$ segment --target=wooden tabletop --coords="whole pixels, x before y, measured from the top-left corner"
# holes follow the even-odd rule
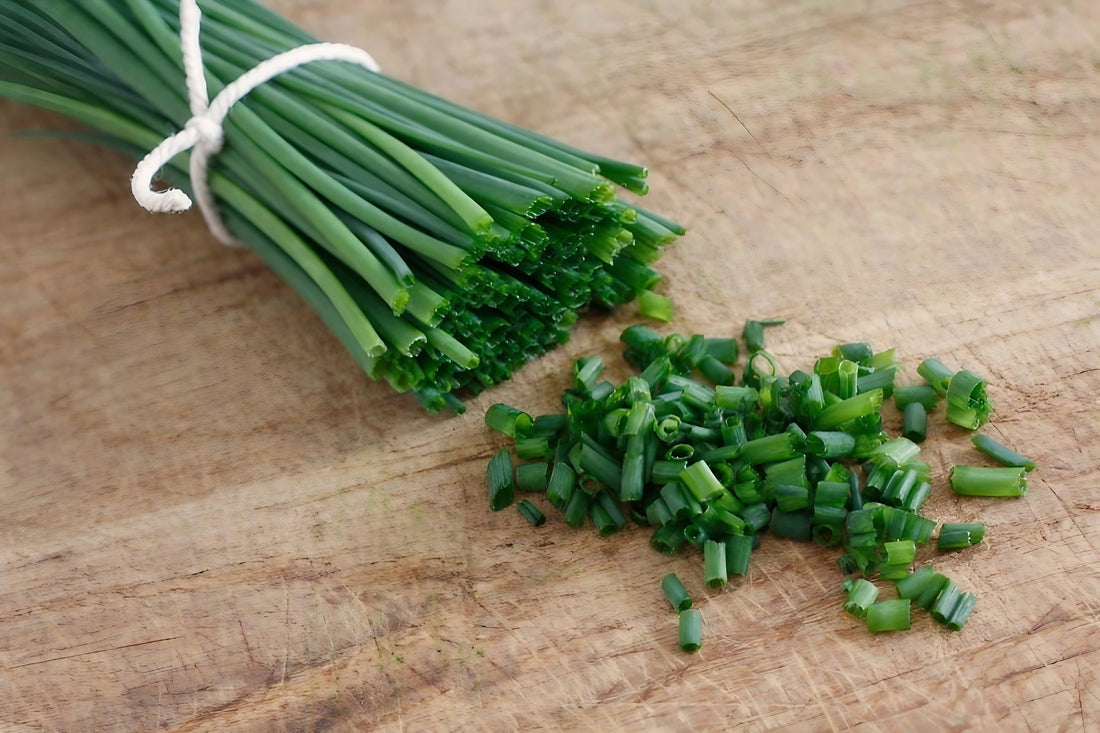
[[[936,425],[924,450],[937,486],[925,512],[938,520],[987,522],[985,543],[935,562],[979,601],[967,626],[952,634],[917,612],[911,632],[873,636],[842,611],[836,551],[767,538],[748,574],[721,591],[704,590],[698,554],[669,558],[651,551],[643,528],[606,538],[565,527],[558,516],[534,530],[513,511],[488,511],[484,464],[503,441],[483,428],[482,412],[495,401],[552,412],[573,358],[598,353],[623,377],[616,335],[639,317],[633,307],[582,321],[568,345],[523,369],[511,382],[470,401],[465,417],[429,417],[409,398],[367,380],[305,305],[252,255],[216,245],[196,214],[157,218],[128,198],[130,160],[78,141],[15,133],[66,127],[59,117],[0,101],[0,727],[3,731],[677,729],[1096,730],[1100,723],[1100,6],[1094,0],[974,2],[822,0],[590,0],[586,2],[280,0],[272,5],[319,36],[366,46],[391,75],[578,146],[651,166],[650,206],[690,227],[659,265],[678,311],[668,330],[735,336],[745,318],[786,318],[767,338],[785,369],[805,368],[840,341],[868,340],[913,367],[928,355],[987,376],[996,410],[988,432],[1039,461],[1026,496],[1015,500],[955,499],[944,483],[949,465],[976,461],[964,431]],[[659,578],[676,570],[705,614],[705,645],[693,656],[676,650],[676,621],[660,593]]]

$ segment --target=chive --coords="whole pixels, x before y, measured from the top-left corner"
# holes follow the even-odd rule
[[[508,448],[502,448],[493,456],[488,465],[488,481],[490,508],[494,511],[499,511],[510,505],[514,498],[514,491],[513,466]]]
[[[870,606],[875,603],[880,590],[873,584],[865,579],[861,578],[856,580],[846,579],[843,584],[843,589],[846,595],[843,607],[845,612],[858,618],[865,619]]]
[[[981,542],[984,537],[985,527],[984,523],[945,523],[941,525],[937,541],[937,550],[944,551],[964,549]]]
[[[704,543],[704,577],[707,586],[713,588],[725,587],[728,580],[726,564],[726,543],[707,539]]]
[[[637,294],[639,313],[644,316],[665,322],[672,320],[672,301],[667,297],[649,290],[643,290]]]
[[[517,438],[514,443],[517,457],[523,460],[527,460],[543,458],[549,458],[553,456],[554,451],[550,444],[549,438],[544,437],[528,437],[524,438]]]
[[[662,418],[655,423],[654,429],[655,433],[660,440],[664,442],[669,442],[676,439],[680,433],[680,429],[681,419],[675,415],[669,415]]]
[[[686,541],[682,527],[670,522],[664,524],[655,531],[650,540],[651,547],[662,554],[671,555],[676,554]]]
[[[679,612],[679,646],[682,651],[691,653],[696,651],[701,647],[702,629],[702,614],[696,609],[690,608]]]
[[[916,403],[921,405],[928,411],[935,408],[938,400],[938,395],[935,389],[930,385],[915,385],[911,386],[896,386],[893,391],[893,397],[895,405],[899,410],[903,410],[910,404]]]
[[[777,536],[799,541],[810,541],[812,536],[811,523],[811,515],[806,512],[785,512],[779,509],[775,509],[772,514],[770,528],[771,532]]]
[[[770,524],[772,517],[771,512],[765,503],[759,503],[748,505],[739,515],[746,525],[746,530],[754,534],[762,530]]]
[[[571,466],[566,461],[554,461],[546,493],[548,501],[559,510],[564,510],[570,499],[576,486],[576,475]]]
[[[706,338],[705,343],[707,354],[711,357],[726,365],[734,364],[738,360],[739,354],[739,350],[738,341],[733,338]]]
[[[934,358],[927,358],[917,367],[917,373],[926,379],[930,386],[940,395],[946,395],[948,385],[955,374],[941,362]]]
[[[533,504],[528,499],[523,499],[516,505],[519,512],[524,518],[534,526],[542,526],[546,521],[545,515]]]
[[[906,630],[910,628],[910,602],[907,598],[874,603],[867,608],[866,615],[866,623],[868,630],[872,633],[879,633],[889,631]]]
[[[864,416],[877,412],[883,399],[883,393],[881,389],[875,389],[849,398],[825,407],[818,416],[814,426],[815,430],[826,431]]]
[[[646,518],[649,525],[654,526],[659,526],[673,521],[675,518],[673,514],[669,509],[663,498],[658,496],[652,499],[646,506]]]
[[[705,461],[699,461],[690,465],[681,472],[679,479],[700,502],[714,499],[726,491]]]
[[[723,385],[718,385],[714,388],[716,405],[721,408],[728,409],[743,409],[757,402],[759,395],[758,391],[751,387],[742,387]]]
[[[864,392],[876,389],[881,389],[886,397],[892,396],[895,388],[894,381],[896,377],[897,369],[896,365],[888,368],[878,369],[868,374],[859,376],[857,384],[857,392]]]
[[[753,547],[753,538],[749,535],[731,535],[725,539],[726,568],[729,575],[744,576],[747,572]]]
[[[668,573],[662,580],[662,589],[666,598],[674,610],[678,613],[686,610],[692,607],[692,600],[682,583],[675,573]]]
[[[903,413],[902,436],[916,443],[921,443],[926,439],[927,423],[927,415],[925,407],[920,402],[913,402],[905,406]]]
[[[915,599],[918,606],[926,610],[930,609],[946,586],[948,585],[949,581],[944,575],[938,573],[934,573],[923,586],[920,593]]]
[[[961,370],[951,378],[946,395],[947,403],[946,416],[949,421],[973,431],[988,421],[992,406],[986,396],[986,381],[968,370]]]
[[[794,512],[800,510],[806,509],[810,506],[809,487],[780,484],[774,488],[774,497],[776,504],[780,511],[785,512]]]
[[[1007,467],[1023,468],[1029,472],[1037,467],[1035,462],[1009,449],[994,439],[984,434],[974,434],[971,438],[973,444],[979,451]]]
[[[605,367],[603,360],[597,356],[590,356],[575,361],[573,369],[574,377],[574,388],[588,390],[593,386]]]
[[[679,443],[669,448],[665,454],[666,460],[671,461],[684,462],[686,467],[686,461],[694,456],[695,450],[694,446],[689,443]]]
[[[743,533],[745,529],[745,522],[735,514],[728,510],[720,507],[717,503],[711,503],[693,522],[706,530],[709,536],[720,538]]]
[[[599,481],[616,492],[621,491],[622,466],[606,451],[593,442],[586,441],[582,445],[579,461],[581,470],[590,474]]]
[[[764,329],[767,327],[781,325],[786,321],[780,320],[746,320],[742,332],[742,336],[746,343],[747,350],[750,354],[764,349]]]
[[[815,504],[810,508],[812,525],[816,528],[822,526],[830,528],[820,530],[831,540],[832,536],[840,537],[848,512],[844,507],[837,507]],[[828,541],[821,544],[831,544]]]
[[[653,463],[652,470],[651,479],[654,483],[661,484],[665,484],[678,479],[681,472],[685,469],[687,464],[686,460],[658,460]]]
[[[564,520],[567,525],[576,528],[583,526],[585,520],[589,513],[589,509],[592,503],[591,495],[585,491],[573,491],[565,508],[564,513]]]
[[[929,565],[921,568],[896,581],[895,586],[900,597],[906,599],[917,599],[929,586],[933,581],[935,574],[934,569]]]
[[[748,441],[739,447],[739,457],[747,463],[755,465],[789,460],[799,455],[798,439],[796,435],[789,432],[783,432]]]
[[[892,565],[906,565],[914,561],[916,552],[916,546],[914,540],[896,540],[886,542],[882,545],[886,555],[885,562]]]
[[[843,482],[823,480],[816,485],[813,501],[815,506],[827,506],[831,507],[844,508],[848,503],[850,487],[846,480]]]
[[[516,467],[515,482],[517,487],[520,491],[545,493],[548,487],[547,476],[548,464],[544,462],[521,464]]]
[[[1025,495],[1027,488],[1026,467],[989,467],[953,466],[949,472],[949,481],[954,492],[959,495],[993,497],[1015,497]]]
[[[515,408],[502,403],[497,403],[489,407],[484,418],[487,426],[513,438],[527,435],[533,427],[534,422],[530,415]]]
[[[841,431],[812,431],[806,435],[805,450],[810,454],[827,458],[837,458],[851,455],[855,448],[856,440],[851,434]]]

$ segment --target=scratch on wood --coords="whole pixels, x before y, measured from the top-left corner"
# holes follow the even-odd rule
[[[152,644],[175,640],[182,637],[178,636],[173,636],[139,642],[85,652],[81,652],[38,660],[5,667],[5,669],[18,669],[33,666],[80,657],[106,653]]]

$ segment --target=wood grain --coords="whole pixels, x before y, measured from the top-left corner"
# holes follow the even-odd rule
[[[637,317],[631,310],[585,320],[569,344],[473,402],[464,418],[429,418],[408,399],[366,381],[309,310],[250,254],[216,246],[196,216],[150,217],[127,199],[128,160],[82,143],[13,133],[65,126],[63,120],[0,101],[0,514],[0,730],[83,731],[642,729],[1093,730],[1100,726],[1100,283],[1100,7],[1094,1],[596,0],[584,3],[425,0],[415,3],[283,0],[273,6],[321,36],[367,46],[393,75],[574,144],[651,165],[651,206],[689,225],[690,233],[662,262],[681,332],[736,333],[745,317],[788,318],[768,339],[786,369],[802,368],[841,340],[895,347],[909,365],[931,355],[987,375],[997,407],[990,433],[1039,460],[1027,497],[1011,501],[955,500],[943,486],[947,466],[975,459],[962,432],[936,427],[925,451],[939,485],[927,513],[941,520],[986,520],[987,542],[936,563],[980,600],[966,629],[953,635],[918,615],[911,633],[872,637],[842,613],[833,552],[772,539],[756,556],[749,576],[718,593],[703,589],[697,557],[658,557],[641,529],[604,539],[551,522],[534,531],[514,513],[487,511],[483,464],[498,444],[478,416],[496,400],[549,412],[571,359],[591,352],[615,361],[617,332]],[[671,569],[684,577],[706,615],[705,645],[697,655],[681,655],[658,582]]]

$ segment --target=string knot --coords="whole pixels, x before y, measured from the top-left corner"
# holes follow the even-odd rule
[[[180,0],[180,34],[186,85],[192,116],[182,130],[164,140],[140,161],[131,177],[131,190],[138,203],[152,213],[169,213],[185,211],[191,207],[192,199],[175,187],[160,192],[152,190],[152,182],[162,168],[181,152],[191,151],[189,174],[192,193],[212,234],[222,243],[232,246],[239,245],[222,220],[208,181],[210,158],[220,152],[224,143],[224,121],[232,107],[254,89],[281,74],[307,63],[320,60],[337,60],[355,63],[373,72],[380,70],[376,61],[364,50],[344,44],[322,43],[303,45],[265,60],[225,87],[213,100],[209,100],[200,42],[201,13],[196,0]]]

